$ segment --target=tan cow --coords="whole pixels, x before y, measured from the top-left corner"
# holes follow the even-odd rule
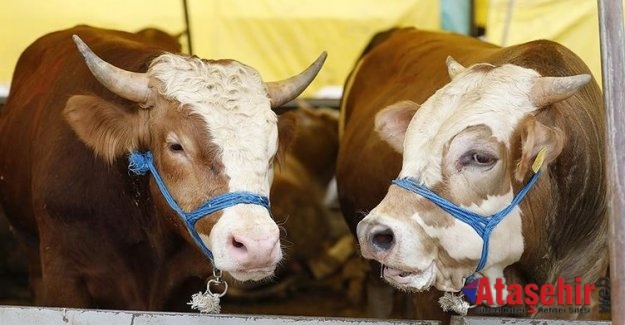
[[[459,35],[403,29],[393,32],[360,59],[347,82],[342,107],[342,135],[337,168],[339,195],[345,217],[358,236],[363,256],[382,263],[384,279],[398,289],[417,292],[433,288],[447,292],[459,292],[470,277],[491,279],[490,287],[481,289],[483,294],[496,294],[495,279],[501,279],[506,284],[554,285],[559,282],[573,284],[593,284],[607,272],[606,183],[604,165],[604,115],[600,90],[584,63],[565,47],[550,41],[536,41],[504,48]],[[518,307],[538,310],[531,317],[596,318],[598,307],[596,289],[588,306],[593,312],[569,311],[567,303],[551,305],[524,300]],[[450,213],[456,208],[486,224],[518,197],[521,202],[503,213],[500,223],[493,225],[491,234],[480,237],[478,229]],[[444,318],[434,297],[441,295],[431,291],[417,295],[420,302],[412,314],[426,318]],[[544,159],[537,175],[531,168],[537,158]],[[563,307],[565,312],[555,314],[541,307]],[[519,194],[525,186],[529,190],[524,198]],[[499,290],[505,300],[508,290]]]

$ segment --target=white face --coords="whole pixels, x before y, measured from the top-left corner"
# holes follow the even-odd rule
[[[452,81],[434,94],[414,112],[418,105],[410,102],[400,102],[380,112],[376,118],[376,128],[383,139],[403,153],[403,165],[398,178],[408,177],[413,178],[436,193],[459,206],[485,216],[491,215],[505,208],[511,201],[527,173],[526,165],[542,146],[552,150],[549,162],[558,155],[562,147],[562,134],[537,122],[533,117],[537,102],[548,106],[542,84],[540,75],[532,70],[509,64],[499,67],[486,64],[475,65],[467,69],[452,61],[448,65]],[[390,283],[404,290],[425,290],[433,286],[442,291],[460,291],[467,277],[475,272],[482,250],[482,240],[470,226],[448,214],[423,197],[392,185],[385,198],[359,224],[357,230],[363,256],[378,261],[386,266],[384,277]],[[491,235],[487,262],[478,276],[502,278],[505,267],[519,260],[524,250],[521,218],[524,212],[517,206],[494,230]],[[413,114],[406,129],[398,130],[403,114],[412,108]],[[567,96],[560,93],[548,98],[561,100],[575,92],[570,90]],[[403,145],[395,140],[404,131]],[[586,83],[587,78],[575,91]]]
[[[272,177],[272,163],[278,144],[277,118],[271,107],[263,81],[255,70],[236,61],[205,61],[165,55],[158,58],[148,72],[161,82],[160,96],[176,100],[180,106],[205,122],[206,132],[201,133],[210,136],[205,140],[218,148],[215,152],[223,169],[218,171],[222,179],[227,180],[225,192],[243,191],[268,196]],[[277,264],[282,258],[278,228],[267,210],[262,206],[240,204],[223,210],[219,219],[212,227],[210,234],[198,229],[201,238],[214,255],[215,267],[228,272],[238,280],[259,280],[272,274]],[[168,142],[176,142],[181,136],[174,133],[167,135]],[[179,156],[178,164],[192,163],[185,161],[185,156]],[[172,64],[179,69],[171,69]]]

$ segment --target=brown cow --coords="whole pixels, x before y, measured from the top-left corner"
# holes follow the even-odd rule
[[[355,243],[339,211],[325,201],[332,183],[338,149],[338,109],[300,107],[284,114],[282,118],[291,117],[296,120],[290,147],[275,165],[274,181],[271,188],[272,210],[275,220],[285,233],[281,239],[285,253],[284,261],[276,271],[275,280],[269,283],[234,284],[230,286],[229,294],[224,302],[224,308],[227,312],[328,316],[344,315],[345,310],[350,308],[350,286],[355,287],[360,283],[355,281],[360,274],[349,269],[354,263],[349,258],[360,260]],[[241,304],[243,300],[253,300],[254,304]]]
[[[159,46],[168,51],[174,53],[178,53],[182,51],[182,46],[179,41],[181,33],[177,35],[171,35],[161,30],[155,28],[147,27],[149,28],[144,28],[136,32],[135,34],[142,39],[142,42],[158,44]]]
[[[314,78],[324,61],[325,53],[304,72],[285,81],[265,83],[253,68],[233,60],[207,60],[167,52],[172,49],[136,34],[80,26],[46,35],[37,40],[21,55],[14,74],[12,88],[0,121],[0,198],[16,234],[28,249],[34,284],[42,284],[37,300],[41,305],[135,309],[188,309],[188,293],[198,291],[212,267],[225,271],[238,280],[260,280],[271,276],[282,257],[278,228],[266,207],[272,176],[272,162],[278,149],[278,119],[272,109],[296,97]],[[132,155],[131,173],[127,156],[133,150],[146,153]],[[135,176],[133,172],[144,173],[150,169],[148,176]]]
[[[352,230],[357,233],[363,256],[382,263],[384,279],[401,290],[420,291],[434,287],[440,291],[459,292],[469,277],[491,279],[491,287],[482,287],[483,294],[494,293],[496,277],[509,284],[557,284],[560,277],[566,283],[593,284],[606,273],[607,263],[606,183],[604,165],[604,115],[600,90],[585,64],[569,50],[556,43],[542,40],[504,48],[459,35],[404,29],[393,32],[360,59],[347,82],[342,105],[342,135],[337,167],[338,190],[343,212]],[[394,178],[405,179],[416,188],[434,193],[452,205],[481,216],[490,216],[505,208],[533,176],[532,165],[543,148],[544,160],[535,184],[524,198],[492,229],[486,257],[482,260],[483,240],[473,228],[442,208],[445,204],[407,189],[404,182],[390,183]],[[436,302],[440,293],[431,291],[415,295],[419,301],[413,315],[425,318],[445,318]],[[570,312],[566,303],[549,307],[565,307],[565,313],[551,314],[539,300],[531,317],[595,318],[596,313]],[[596,289],[592,293],[592,312],[597,311]],[[531,309],[531,302],[517,307]],[[479,217],[482,222],[495,218]],[[484,266],[477,270],[478,262],[484,262]]]
[[[288,247],[288,258],[307,261],[321,254],[324,249],[323,245],[336,239],[345,233],[342,219],[340,225],[335,225],[336,217],[324,201],[328,187],[334,177],[336,160],[338,152],[338,111],[324,108],[313,109],[303,107],[290,113],[296,120],[292,143],[284,158],[275,169],[274,183],[271,188],[272,206],[277,222],[284,225],[288,241],[292,243],[292,247]]]

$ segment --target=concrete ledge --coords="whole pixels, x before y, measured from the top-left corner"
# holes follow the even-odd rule
[[[280,316],[240,315],[230,315],[224,314],[216,315],[130,311],[104,310],[96,310],[61,308],[0,306],[0,325],[45,325],[58,324],[62,325],[71,324],[106,325],[177,325],[181,324],[190,325],[236,325],[240,324],[271,325],[291,324],[306,325],[323,324],[321,325],[379,324],[384,325],[413,324],[432,325],[441,323],[434,321],[422,321],[418,322],[406,320],[384,320],[337,318],[290,317]]]
[[[212,315],[189,313],[178,313],[106,310],[35,307],[8,306],[0,306],[0,325],[55,325],[78,324],[101,325],[177,325],[181,324],[190,325],[236,325],[240,324],[271,325],[293,324],[304,325],[351,325],[355,324],[364,325],[398,325],[402,324],[425,325],[441,324],[437,321],[387,320],[348,318],[308,317],[259,315],[236,315],[226,314]],[[505,318],[472,316],[466,317],[452,316],[450,325],[537,325],[611,325],[610,321],[589,321]]]
[[[468,317],[452,316],[450,325],[500,325],[504,324],[509,325],[538,325],[536,324],[545,325],[609,325],[612,323],[608,321],[593,321],[571,320],[558,320],[536,319],[507,318],[493,317],[467,316]]]

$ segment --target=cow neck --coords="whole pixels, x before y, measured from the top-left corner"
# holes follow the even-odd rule
[[[156,168],[153,161],[153,154],[149,151],[143,153],[135,151],[129,155],[129,171],[137,175],[142,175],[151,172],[163,196],[168,204],[176,213],[184,223],[187,230],[195,242],[214,265],[214,260],[212,252],[206,247],[195,229],[195,224],[205,216],[239,204],[253,204],[265,207],[271,214],[269,199],[265,196],[248,192],[241,191],[224,193],[213,197],[206,201],[196,209],[190,212],[185,212],[177,203],[167,188]]]
[[[475,280],[475,274],[483,269],[486,263],[488,257],[489,241],[491,233],[498,224],[519,204],[534,185],[540,175],[540,171],[546,151],[543,148],[539,153],[532,167],[533,174],[529,180],[514,197],[510,204],[500,211],[489,216],[485,216],[465,209],[453,203],[433,192],[415,179],[414,178],[406,177],[393,180],[392,184],[410,192],[423,196],[454,217],[472,227],[483,241],[481,256],[477,266],[475,272],[468,277],[465,282],[470,283]]]

